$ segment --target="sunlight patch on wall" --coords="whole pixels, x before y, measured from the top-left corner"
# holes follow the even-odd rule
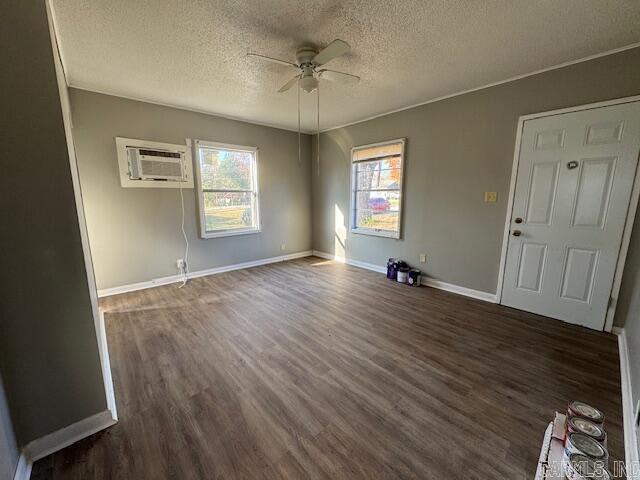
[[[334,220],[335,224],[334,235],[334,255],[346,257],[346,237],[347,231],[345,223],[345,219],[343,214],[339,206],[336,203],[334,206]]]

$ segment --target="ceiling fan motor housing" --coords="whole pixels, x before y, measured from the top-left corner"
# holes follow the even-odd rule
[[[303,47],[296,52],[296,62],[298,66],[302,68],[307,65],[313,65],[313,61],[314,57],[318,54],[318,50],[314,48],[310,47]]]
[[[316,77],[315,64],[313,60],[318,53],[317,49],[310,47],[303,47],[296,52],[296,62],[301,71],[299,86],[304,92],[309,93],[313,92],[317,87],[319,82]]]

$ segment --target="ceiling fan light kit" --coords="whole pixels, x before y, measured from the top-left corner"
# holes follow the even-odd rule
[[[246,55],[262,60],[298,69],[298,73],[281,87],[277,92],[284,92],[292,88],[298,78],[301,80],[299,87],[309,94],[317,88],[320,79],[346,83],[357,83],[360,79],[358,76],[339,71],[317,68],[332,60],[345,54],[350,51],[350,47],[348,43],[342,40],[336,39],[323,49],[319,51],[314,47],[310,46],[306,46],[297,50],[295,63],[259,54],[249,53]]]
[[[304,76],[300,78],[300,87],[303,91],[307,93],[311,93],[317,89],[319,83],[318,79],[313,76]]]
[[[287,91],[297,84],[298,88],[298,131],[300,135],[300,105],[299,94],[300,90],[308,93],[317,92],[317,125],[318,145],[317,152],[318,172],[319,174],[319,112],[320,108],[319,95],[320,80],[325,80],[350,84],[356,83],[360,80],[359,76],[333,70],[317,68],[349,52],[350,48],[348,43],[340,39],[336,39],[320,51],[311,46],[306,46],[297,50],[295,63],[255,53],[248,53],[247,56],[298,69],[298,73],[281,87],[277,92],[282,93]]]

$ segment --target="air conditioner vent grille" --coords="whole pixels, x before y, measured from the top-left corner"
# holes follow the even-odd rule
[[[142,176],[157,177],[182,177],[182,171],[181,164],[176,162],[169,162],[145,159],[140,159],[141,170]]]

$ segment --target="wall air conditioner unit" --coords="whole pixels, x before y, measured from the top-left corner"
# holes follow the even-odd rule
[[[193,188],[191,149],[189,145],[178,145],[141,140],[116,137],[116,144],[121,187],[181,188]]]

